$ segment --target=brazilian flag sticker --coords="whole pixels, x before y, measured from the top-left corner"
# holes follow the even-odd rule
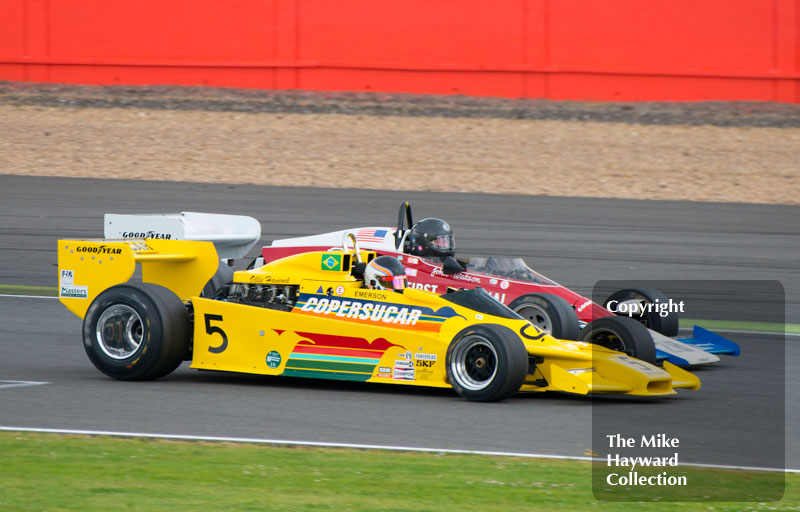
[[[341,271],[341,264],[342,254],[330,254],[324,253],[321,258],[321,269],[331,271]]]

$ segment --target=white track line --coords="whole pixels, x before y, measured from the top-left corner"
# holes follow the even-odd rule
[[[570,456],[547,454],[524,453],[489,451],[427,448],[380,445],[283,440],[279,440],[256,438],[246,438],[168,434],[162,434],[104,431],[40,428],[0,426],[0,431],[47,433],[77,435],[164,439],[190,441],[225,442],[264,444],[282,446],[305,446],[331,448],[345,448],[365,450],[382,450],[410,452],[460,454],[551,459],[585,461],[596,461],[601,459],[584,456]],[[691,463],[681,463],[686,466],[754,471],[783,472],[800,473],[800,469],[789,469]]]
[[[0,380],[0,389],[7,389],[12,388],[34,386],[41,385],[50,384],[50,382],[33,381],[22,381],[4,380]]]

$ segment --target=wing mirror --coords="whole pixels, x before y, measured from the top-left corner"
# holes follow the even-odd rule
[[[447,275],[456,274],[464,271],[464,269],[458,261],[452,256],[449,256],[444,259],[443,266],[443,273]]]

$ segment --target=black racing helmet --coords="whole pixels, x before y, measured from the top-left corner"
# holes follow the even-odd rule
[[[415,224],[411,229],[406,239],[406,251],[408,254],[433,257],[442,257],[453,256],[455,251],[454,235],[451,228],[448,223],[440,219],[434,218],[426,218]]]

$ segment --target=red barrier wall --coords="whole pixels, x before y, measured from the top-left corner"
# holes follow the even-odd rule
[[[800,103],[800,0],[421,0],[190,0],[0,0],[0,80],[102,84],[173,84],[285,89],[375,91],[590,100],[756,100]]]

